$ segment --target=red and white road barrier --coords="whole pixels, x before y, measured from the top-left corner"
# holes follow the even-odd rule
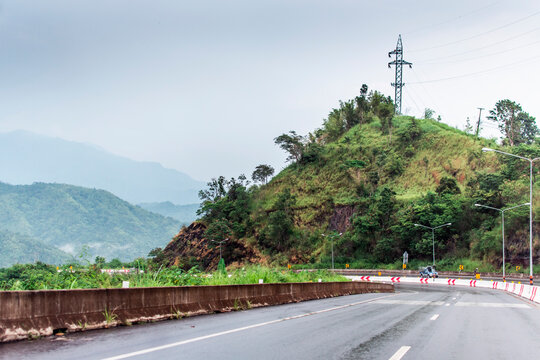
[[[540,295],[537,297],[537,293],[539,286],[532,286],[524,284],[509,282],[480,280],[460,279],[425,278],[413,277],[399,277],[377,276],[346,276],[346,277],[355,281],[371,281],[380,282],[403,283],[444,286],[459,286],[489,288],[496,290],[506,291],[535,302],[540,303]]]

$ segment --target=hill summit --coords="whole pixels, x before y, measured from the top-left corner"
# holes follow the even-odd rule
[[[473,206],[478,203],[500,208],[528,202],[528,162],[481,151],[483,147],[499,147],[495,141],[479,138],[432,119],[418,119],[407,116],[394,116],[392,100],[375,91],[368,93],[366,87],[356,99],[340,103],[339,108],[332,110],[321,128],[303,137],[292,130],[275,138],[276,145],[288,153],[290,164],[267,184],[251,185],[242,176],[228,180],[222,177],[214,178],[202,193],[200,220],[205,226],[204,239],[233,239],[257,248],[264,259],[281,263],[330,263],[333,246],[337,263],[367,267],[392,265],[400,269],[402,254],[407,251],[410,259],[420,264],[431,261],[434,246],[437,265],[452,264],[459,260],[474,259],[499,267],[501,259],[500,214]],[[526,264],[528,260],[528,208],[522,207],[506,214],[507,248],[508,264]],[[504,150],[532,158],[540,156],[540,147],[530,140]],[[435,243],[430,232],[414,223],[434,227],[449,223],[453,225],[435,230]],[[540,244],[535,234],[535,256],[539,255]],[[538,202],[535,195],[535,211]]]

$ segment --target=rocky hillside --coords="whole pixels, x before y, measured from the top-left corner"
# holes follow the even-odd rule
[[[210,268],[216,268],[218,264],[220,254],[219,245],[209,239],[204,235],[207,228],[203,223],[197,222],[193,222],[190,226],[182,228],[181,230],[164,249],[162,255],[167,265],[174,265],[189,268],[193,266],[201,266],[205,269]],[[238,239],[231,239],[222,244],[222,257],[230,264],[260,263],[262,258],[259,252]]]

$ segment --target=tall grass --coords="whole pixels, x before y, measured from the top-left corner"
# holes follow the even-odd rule
[[[142,273],[109,275],[83,267],[73,270],[64,270],[58,273],[54,267],[36,268],[31,265],[19,266],[20,272],[10,272],[7,277],[0,269],[0,290],[69,289],[110,288],[122,287],[122,281],[129,281],[131,287],[189,286],[194,285],[221,285],[244,284],[257,284],[261,278],[264,283],[309,282],[316,282],[319,278],[323,281],[348,281],[343,277],[324,270],[320,270],[313,272],[297,272],[282,268],[270,268],[259,266],[251,266],[226,272],[218,271],[211,273],[204,273],[195,268],[185,271],[177,267],[166,268],[162,267],[156,270]]]

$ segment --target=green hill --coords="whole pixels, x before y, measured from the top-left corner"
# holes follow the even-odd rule
[[[501,259],[500,216],[498,212],[487,211],[474,207],[475,202],[500,208],[528,202],[528,162],[481,151],[483,147],[498,148],[495,140],[481,139],[431,119],[417,119],[405,116],[394,116],[391,100],[374,91],[340,104],[340,108],[332,110],[321,128],[303,137],[292,132],[276,137],[275,142],[290,155],[291,164],[266,185],[250,187],[242,177],[228,181],[221,177],[212,180],[204,192],[201,221],[206,225],[205,239],[235,238],[260,251],[262,260],[282,263],[329,263],[333,237],[337,263],[354,263],[358,266],[401,266],[401,256],[406,250],[411,260],[419,263],[430,262],[432,255],[431,232],[413,225],[417,223],[433,227],[449,222],[452,226],[435,230],[435,248],[438,265],[453,264],[457,261],[473,260],[498,268]],[[522,207],[506,214],[507,263],[526,265],[528,259],[528,207]],[[529,157],[540,157],[540,147],[524,140],[520,146],[506,147],[505,151]],[[535,235],[535,258],[540,254],[540,242]],[[534,207],[537,211],[540,198],[535,195]],[[235,252],[225,246],[225,251]]]
[[[149,212],[120,199],[107,191],[84,188],[70,185],[37,183],[32,185],[16,186],[0,183],[0,229],[34,238],[50,247],[57,248],[78,258],[82,254],[91,260],[98,255],[111,259],[116,257],[122,260],[131,260],[137,257],[146,256],[151,249],[164,246],[177,232],[180,226],[179,221]],[[29,252],[24,260],[16,260],[22,262],[34,262],[35,253]]]
[[[72,256],[52,246],[47,245],[40,241],[25,235],[18,234],[7,231],[0,231],[0,268],[10,266],[16,263],[26,263],[39,261],[50,264],[58,264],[65,263],[73,259]]]

